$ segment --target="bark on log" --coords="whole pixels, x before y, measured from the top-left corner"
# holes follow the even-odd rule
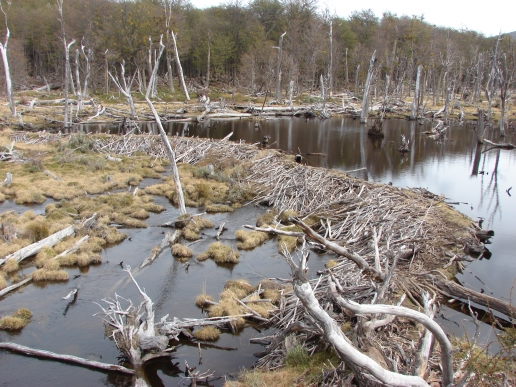
[[[25,355],[39,357],[71,363],[102,370],[119,372],[131,375],[135,374],[134,370],[122,366],[99,362],[78,357],[70,355],[59,354],[44,350],[35,349],[17,344],[8,342],[0,342],[0,349],[5,349]]]
[[[512,318],[516,315],[516,307],[507,302],[487,295],[464,287],[452,281],[445,280],[436,276],[430,276],[433,283],[440,292],[449,297],[458,298],[469,300],[485,307],[491,310],[493,310]]]

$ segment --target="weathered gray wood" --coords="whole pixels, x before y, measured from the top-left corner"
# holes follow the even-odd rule
[[[159,335],[161,336],[146,337],[142,338],[139,342],[140,349],[143,351],[157,351],[161,352],[165,350],[168,346],[169,340],[167,336]]]
[[[278,50],[277,70],[276,73],[276,100],[280,101],[281,95],[281,67],[282,49],[282,45],[284,37],[286,34],[286,30],[280,37],[278,47],[276,47]]]
[[[375,55],[377,50],[375,50],[370,61],[370,64],[364,89],[361,114],[360,123],[367,123],[367,118],[369,110],[369,92],[372,81],[374,70],[374,65],[376,60]]]
[[[167,246],[170,246],[176,242],[180,235],[180,231],[177,229],[173,235],[169,232],[167,232],[159,245],[153,249],[151,253],[141,264],[139,268],[140,269],[152,263],[161,253]]]
[[[410,117],[411,120],[414,120],[418,118],[419,110],[419,98],[420,80],[422,68],[424,66],[420,65],[419,64],[417,71],[415,90],[414,100],[413,100],[411,116]]]
[[[17,282],[17,283],[5,288],[0,291],[0,297],[1,297],[22,286],[26,284],[32,280],[32,275],[30,275],[21,281]]]
[[[82,358],[76,356],[59,354],[44,350],[36,349],[9,342],[0,342],[0,349],[6,349],[18,353],[29,356],[41,357],[49,359],[72,363],[88,367],[109,371],[119,372],[132,375],[135,373],[134,370],[121,366],[117,365],[99,362]]]
[[[177,47],[176,37],[173,31],[170,31],[170,36],[172,37],[175,56],[178,73],[180,84],[186,99],[188,102],[190,99],[189,94],[185,83],[184,78],[183,72],[178,52]]]
[[[2,6],[2,2],[0,2],[0,9],[4,16],[5,20],[6,31],[5,38],[5,42],[0,44],[0,53],[2,57],[4,70],[4,74],[6,85],[6,89],[7,97],[12,116],[15,117],[17,114],[13,96],[12,83],[10,72],[8,57],[8,44],[10,36],[10,31],[8,27],[7,19],[7,15]]]

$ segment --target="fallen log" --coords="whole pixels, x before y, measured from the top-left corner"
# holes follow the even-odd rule
[[[434,286],[447,297],[458,298],[471,301],[483,306],[491,310],[493,310],[512,318],[516,315],[516,307],[507,302],[487,295],[467,288],[452,281],[445,280],[434,275],[430,276]]]
[[[484,139],[484,142],[492,146],[482,152],[484,153],[490,150],[499,148],[501,149],[510,150],[516,148],[516,146],[510,143],[495,143],[488,140]]]
[[[74,234],[76,230],[76,226],[72,225],[51,235],[50,236],[30,245],[23,248],[1,259],[0,260],[0,266],[4,264],[7,260],[11,259],[15,259],[19,263],[24,259],[36,254],[44,247],[52,247],[65,238]],[[93,216],[85,220],[78,228],[89,228],[91,224],[94,220],[98,214],[94,213]]]
[[[122,366],[95,361],[70,355],[57,354],[49,351],[36,349],[9,342],[0,342],[0,349],[5,349],[25,355],[39,357],[76,364],[87,367],[104,370],[105,371],[113,371],[133,375],[136,371]]]
[[[159,245],[152,249],[151,254],[143,261],[139,267],[141,269],[150,264],[158,257],[165,248],[170,246],[176,242],[180,235],[180,233],[177,229],[173,235],[169,232],[167,232]]]

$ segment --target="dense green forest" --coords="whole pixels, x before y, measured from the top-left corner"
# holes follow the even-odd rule
[[[176,74],[169,30],[176,34],[179,55],[187,81],[192,86],[206,86],[208,80],[255,93],[275,90],[280,36],[286,31],[282,44],[281,77],[283,91],[293,80],[296,93],[319,89],[321,74],[331,93],[358,87],[365,81],[371,55],[375,52],[379,70],[378,79],[384,82],[388,75],[394,91],[415,79],[417,67],[422,64],[428,88],[450,87],[451,81],[458,92],[479,96],[481,85],[485,85],[492,67],[497,37],[488,38],[477,32],[466,30],[460,31],[431,25],[420,17],[397,16],[386,12],[380,19],[369,10],[354,11],[348,19],[340,18],[320,8],[315,0],[252,0],[248,3],[236,1],[205,9],[197,9],[186,0],[65,0],[63,4],[64,31],[68,42],[75,39],[70,51],[71,73],[75,72],[75,51],[79,50],[78,66],[84,75],[87,55],[91,65],[90,86],[93,92],[102,92],[106,86],[106,66],[112,72],[120,71],[119,63],[125,61],[127,75],[135,75],[135,85],[145,88],[161,34],[168,50],[161,60],[159,73],[162,84],[166,84],[168,70]],[[61,26],[55,0],[22,0],[3,5],[6,16],[0,40],[5,40],[5,21],[10,29],[9,59],[15,91],[46,82],[62,82],[64,75],[64,51]],[[514,54],[514,46],[507,34],[500,39],[497,58],[501,58],[504,53]]]

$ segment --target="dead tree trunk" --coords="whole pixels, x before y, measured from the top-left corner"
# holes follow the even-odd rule
[[[82,94],[80,76],[80,63],[79,58],[80,54],[79,49],[76,49],[75,54],[75,72],[77,87],[77,105],[76,116],[77,118],[79,113],[82,108]]]
[[[184,80],[183,72],[178,52],[177,46],[176,37],[173,31],[169,31],[172,38],[176,62],[180,84],[184,94],[187,101],[191,100],[190,99],[188,92],[187,87]]]
[[[417,69],[417,73],[414,97],[410,119],[413,120],[417,119],[419,114],[419,97],[420,91],[419,93],[420,85],[420,80],[422,68],[424,66],[420,65],[419,65]]]
[[[105,94],[108,94],[109,92],[109,77],[108,58],[108,50],[107,48],[104,54],[104,62],[105,72],[104,76],[105,88]]]
[[[509,64],[510,58],[508,61],[507,55],[504,54],[502,61],[498,65],[497,71],[498,75],[498,81],[500,89],[501,110],[500,115],[500,136],[505,136],[505,117],[506,107],[507,101],[509,101],[511,97],[511,87],[514,80],[515,75],[516,71],[516,63],[514,58],[512,58],[512,62],[513,63]]]
[[[448,125],[449,108],[450,98],[450,94],[451,90],[448,86],[448,88],[446,88],[446,97],[444,111],[444,124],[447,125]]]
[[[134,103],[131,92],[132,84],[134,80],[136,72],[133,76],[128,83],[126,80],[125,75],[125,61],[123,60],[121,64],[121,71],[120,78],[115,78],[110,72],[109,75],[119,90],[126,98],[129,105],[132,118],[136,117]]]
[[[85,98],[88,96],[88,84],[91,72],[90,59],[92,55],[92,51],[89,47],[86,54],[84,43],[82,41],[81,44],[81,50],[86,62],[86,72],[84,80],[84,86],[82,92],[82,97]]]
[[[164,130],[159,115],[155,109],[152,103],[149,98],[149,93],[150,89],[147,89],[146,100],[154,116],[159,129],[161,138],[163,142],[172,167],[172,172],[177,191],[178,199],[179,210],[181,215],[186,215],[187,213],[185,205],[183,193],[176,162],[175,153],[172,148]],[[162,54],[165,47],[162,42],[162,35],[160,41],[160,48],[151,77],[152,82],[157,75],[159,60]]]
[[[329,84],[328,86],[329,96],[332,97],[333,95],[333,36],[332,21],[330,21],[329,43],[330,47],[330,51],[329,55],[330,55],[329,63],[328,80]]]
[[[477,144],[483,144],[484,140],[484,113],[483,109],[478,109],[477,131]]]
[[[6,92],[9,105],[11,112],[11,114],[14,118],[16,115],[16,108],[14,103],[12,87],[12,83],[8,59],[8,43],[10,35],[10,31],[8,27],[8,20],[7,15],[2,6],[2,2],[0,2],[0,11],[4,14],[6,29],[5,42],[0,44],[0,52],[2,56],[6,86]]]
[[[362,110],[361,114],[360,123],[367,123],[367,119],[369,107],[369,91],[372,81],[374,70],[374,65],[376,61],[375,55],[377,50],[375,50],[370,61],[370,64],[364,89],[362,105]]]
[[[65,81],[64,88],[63,92],[65,101],[64,110],[64,127],[66,128],[71,125],[71,118],[69,115],[68,97],[68,93],[70,85],[70,79],[71,75],[70,70],[70,65],[69,54],[70,48],[75,42],[75,40],[70,41],[72,42],[67,43],[65,31],[65,27],[63,13],[63,4],[64,0],[57,0],[57,8],[59,15],[59,19],[61,26],[61,39],[64,46],[65,54]]]
[[[289,88],[289,102],[290,110],[292,111],[294,110],[293,105],[292,98],[294,85],[294,81],[290,81]]]
[[[282,45],[284,37],[286,33],[285,31],[280,37],[279,39],[279,43],[278,47],[276,47],[278,50],[278,57],[276,75],[276,99],[278,102],[281,98],[281,67],[282,49]]]

